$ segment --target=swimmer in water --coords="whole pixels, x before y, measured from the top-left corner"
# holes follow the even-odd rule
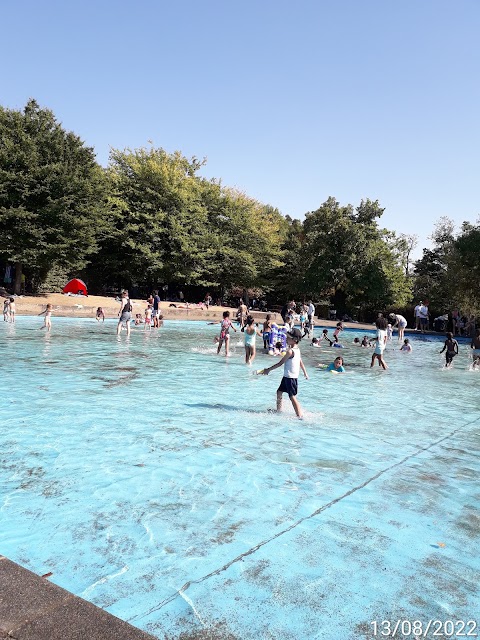
[[[407,338],[403,340],[405,341],[404,342],[400,349],[400,351],[409,353],[412,352],[412,347],[408,338]]]
[[[338,373],[344,373],[345,369],[343,365],[343,358],[339,356],[335,358],[334,362],[327,366],[326,370],[328,371],[332,371]]]

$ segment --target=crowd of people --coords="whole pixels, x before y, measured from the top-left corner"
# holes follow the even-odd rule
[[[297,398],[298,390],[298,378],[301,370],[308,380],[308,375],[300,354],[299,343],[305,337],[311,338],[311,346],[317,348],[325,344],[333,348],[345,348],[339,339],[344,330],[343,322],[337,322],[330,339],[329,329],[323,329],[320,337],[313,337],[315,317],[315,307],[312,301],[298,305],[292,300],[285,304],[280,313],[286,333],[286,345],[279,341],[272,348],[271,337],[274,325],[271,314],[266,314],[262,328],[255,320],[243,299],[239,305],[236,316],[238,328],[244,335],[245,364],[252,365],[256,356],[256,338],[261,337],[265,352],[282,357],[277,363],[256,372],[265,376],[283,365],[283,378],[277,390],[277,410],[281,411],[283,394],[287,393],[297,416],[302,418],[302,410]],[[384,370],[388,368],[384,355],[387,343],[392,340],[393,332],[397,329],[400,351],[409,353],[413,350],[409,339],[403,336],[408,322],[402,314],[392,313],[385,317],[379,313],[375,323],[376,335],[372,338],[365,334],[362,339],[355,337],[352,344],[361,347],[373,347],[370,368],[376,364]],[[143,313],[135,313],[135,325],[143,324],[145,330],[163,326],[163,316],[160,306],[161,300],[157,290],[148,298]],[[472,368],[480,368],[480,329],[475,328],[474,317],[468,332],[460,312],[453,312],[454,326],[461,335],[471,335],[471,345],[473,357]],[[128,292],[124,290],[118,300],[120,304],[118,312],[117,335],[125,328],[130,336],[133,308]],[[229,356],[230,331],[238,332],[230,317],[230,311],[225,310],[220,325],[220,333],[215,339],[218,355],[224,347],[225,356]],[[449,369],[460,350],[454,332],[446,333],[446,340],[440,353],[445,353],[445,366]],[[421,302],[415,308],[415,331],[425,332],[428,328],[428,306]],[[9,297],[4,300],[4,321],[14,323],[16,311],[15,298]],[[330,365],[318,365],[334,373],[346,373],[345,364],[342,356],[337,356]],[[51,332],[53,304],[47,304],[45,310],[38,314],[44,316],[44,322],[41,328]],[[97,322],[105,322],[105,314],[102,307],[98,307],[95,315]],[[208,308],[212,302],[211,297],[207,296],[203,304]],[[299,323],[300,329],[294,326]]]
[[[300,341],[313,331],[315,307],[312,303],[300,305],[298,314],[294,301],[287,303],[281,313],[286,331],[286,347],[282,348],[281,342],[276,343],[274,351],[270,347],[270,337],[272,329],[271,314],[267,314],[261,329],[252,316],[243,300],[238,307],[236,317],[239,330],[244,333],[245,363],[251,366],[256,356],[256,336],[263,338],[264,351],[272,355],[281,355],[281,359],[271,366],[258,370],[257,374],[266,375],[283,365],[283,376],[277,391],[277,411],[281,411],[283,394],[287,393],[297,416],[302,418],[302,410],[298,400],[298,378],[301,371],[308,380],[308,374],[301,357],[299,346]],[[355,337],[352,344],[361,347],[374,347],[369,368],[375,367],[375,363],[384,370],[389,369],[384,356],[388,342],[392,341],[394,330],[398,331],[399,352],[412,353],[413,349],[409,339],[403,336],[408,322],[402,314],[392,313],[385,317],[380,313],[375,323],[376,335],[372,338],[365,334],[362,339]],[[220,322],[220,334],[215,339],[218,355],[224,346],[225,356],[229,356],[230,331],[237,331],[230,317],[230,311],[223,311],[223,318]],[[333,348],[345,348],[339,339],[344,329],[343,322],[337,322],[331,338],[328,329],[323,329],[320,337],[311,337],[311,347],[321,347],[323,343]],[[445,367],[450,368],[454,358],[458,353],[458,344],[450,331],[446,337],[444,346],[440,353],[446,352]],[[473,351],[473,368],[480,368],[480,328],[470,344]],[[346,372],[343,356],[338,356],[328,365],[318,366],[337,374]],[[426,332],[425,322],[420,322],[420,331]],[[300,322],[300,329],[293,325]]]

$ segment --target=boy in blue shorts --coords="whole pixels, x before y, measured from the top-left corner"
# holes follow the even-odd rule
[[[272,366],[263,370],[263,375],[268,375],[272,370],[284,365],[284,374],[277,392],[277,412],[281,412],[282,408],[282,397],[284,392],[288,394],[298,419],[302,417],[302,411],[300,406],[296,397],[298,392],[298,376],[301,369],[306,379],[309,378],[302,360],[298,345],[302,337],[301,332],[295,328],[287,333],[287,351],[281,360]]]

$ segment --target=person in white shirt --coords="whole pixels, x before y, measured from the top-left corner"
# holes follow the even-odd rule
[[[371,367],[373,367],[376,359],[378,360],[379,365],[385,370],[388,368],[383,358],[383,353],[385,349],[387,338],[387,331],[386,331],[388,323],[385,317],[379,317],[376,322],[377,332],[375,348],[371,361]]]
[[[419,330],[420,328],[420,316],[419,312],[420,308],[423,304],[423,302],[421,301],[416,305],[414,309],[415,323],[415,331]]]
[[[313,300],[309,300],[308,309],[308,320],[311,324],[315,313],[315,307],[312,301]]]
[[[425,333],[425,330],[428,329],[428,323],[429,313],[428,306],[421,304],[419,310],[420,326],[422,333]]]
[[[280,385],[277,391],[277,412],[281,412],[282,408],[282,397],[283,393],[287,393],[298,418],[302,418],[302,409],[296,397],[298,392],[298,376],[301,369],[306,379],[308,379],[308,375],[302,360],[298,344],[302,338],[301,332],[296,328],[287,333],[287,343],[288,347],[286,352],[282,359],[274,365],[257,372],[267,376],[272,370],[284,365],[284,374]]]

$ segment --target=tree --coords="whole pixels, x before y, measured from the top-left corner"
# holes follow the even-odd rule
[[[460,234],[456,237],[446,258],[447,272],[447,278],[454,305],[466,312],[480,314],[480,293],[478,284],[480,280],[480,224],[473,225],[464,221]]]
[[[379,229],[376,219],[382,215],[383,210],[377,201],[365,200],[355,209],[350,205],[342,206],[331,196],[315,211],[307,214],[303,226],[305,237],[302,253],[304,259],[305,287],[307,295],[318,296],[329,295],[337,309],[344,309],[348,306],[366,310],[385,307],[394,304],[403,305],[409,298],[411,294],[410,286],[396,257],[389,246],[383,230]]]
[[[198,176],[197,172],[204,163],[195,158],[187,159],[178,151],[171,154],[160,148],[111,151],[108,173],[111,187],[110,201],[113,218],[114,231],[102,244],[103,280],[116,280],[127,286],[133,283],[152,286],[159,282],[214,287],[224,287],[239,284],[243,286],[263,286],[272,270],[279,264],[280,246],[287,225],[277,209],[261,203],[236,190],[223,187],[218,180],[208,180]]]
[[[415,299],[420,300],[428,300],[431,307],[444,311],[452,306],[455,295],[452,287],[452,283],[447,274],[448,263],[454,244],[454,222],[446,217],[442,217],[436,224],[431,237],[434,244],[432,249],[424,248],[422,258],[415,263],[414,273],[415,277],[414,287]]]
[[[22,112],[0,107],[0,232],[2,236],[0,255],[4,260],[14,262],[16,267],[15,293],[20,293],[21,278],[24,265],[35,271],[42,277],[55,265],[72,270],[82,269],[97,248],[97,235],[104,225],[105,182],[102,171],[96,162],[93,149],[86,147],[78,136],[64,130],[50,110],[40,108],[35,100],[30,100]]]

